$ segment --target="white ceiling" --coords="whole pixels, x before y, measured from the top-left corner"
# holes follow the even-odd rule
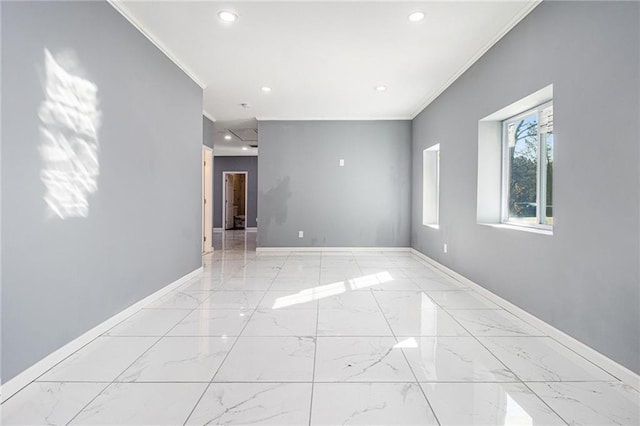
[[[221,124],[250,119],[411,119],[436,97],[490,47],[538,4],[539,0],[508,0],[504,1],[437,1],[417,2],[377,1],[373,2],[351,1],[316,2],[312,1],[259,2],[123,1],[114,2],[114,6],[136,25],[204,88],[204,112],[216,120],[217,136],[214,145],[219,147],[226,128]],[[221,10],[232,10],[240,16],[236,23],[222,23],[216,15]],[[427,18],[415,24],[406,19],[412,11],[424,11]],[[386,85],[387,91],[376,92],[376,85]],[[262,85],[272,87],[271,93],[261,92]],[[242,108],[241,103],[248,103],[251,108]]]
[[[228,120],[220,120],[215,122],[216,133],[214,139],[214,156],[255,156],[258,152],[257,148],[250,147],[258,142],[240,140],[237,135],[243,135],[239,130],[250,129],[257,129],[257,120],[254,118],[250,119]],[[227,135],[231,137],[230,141],[225,139]],[[242,148],[248,148],[245,150]]]

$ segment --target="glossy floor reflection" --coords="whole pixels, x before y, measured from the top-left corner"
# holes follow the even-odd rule
[[[207,424],[336,425],[340,424],[385,425],[636,425],[640,424],[640,394],[536,328],[406,252],[371,252],[275,253],[256,255],[256,233],[234,232],[214,233],[215,252],[204,257],[204,273],[127,319],[57,365],[2,405],[2,424],[202,425]]]

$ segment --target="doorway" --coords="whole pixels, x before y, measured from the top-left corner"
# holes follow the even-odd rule
[[[204,146],[202,149],[202,231],[202,252],[207,253],[213,251],[212,226],[212,209],[213,205],[212,200],[212,183],[213,153],[212,149]]]
[[[240,229],[244,230],[246,227],[248,172],[246,171],[238,171],[236,172],[223,172],[223,226],[225,230]]]

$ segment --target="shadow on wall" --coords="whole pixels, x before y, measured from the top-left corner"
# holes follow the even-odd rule
[[[278,180],[276,187],[270,189],[265,193],[261,191],[259,193],[260,204],[262,207],[259,219],[260,219],[260,225],[267,227],[273,219],[277,225],[282,225],[287,220],[287,200],[291,197],[292,193],[290,191],[290,178],[288,176]]]

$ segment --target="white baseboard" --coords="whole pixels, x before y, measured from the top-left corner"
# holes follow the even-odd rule
[[[247,227],[244,229],[248,232],[257,232],[257,227]]]
[[[408,252],[412,249],[408,247],[256,247],[256,253],[271,253],[276,252],[280,253],[303,252]]]
[[[626,384],[640,391],[640,376],[594,349],[549,324],[519,307],[511,303],[460,274],[454,271],[416,250],[412,248],[411,253],[438,269],[470,287],[470,288],[538,329],[591,362],[603,369]]]
[[[39,377],[51,368],[122,321],[160,298],[181,285],[198,274],[202,272],[203,268],[201,267],[169,284],[111,317],[50,354],[5,383],[0,388],[0,400],[3,402]]]
[[[222,232],[225,230],[222,228],[215,228],[214,226],[213,231],[216,232]]]

